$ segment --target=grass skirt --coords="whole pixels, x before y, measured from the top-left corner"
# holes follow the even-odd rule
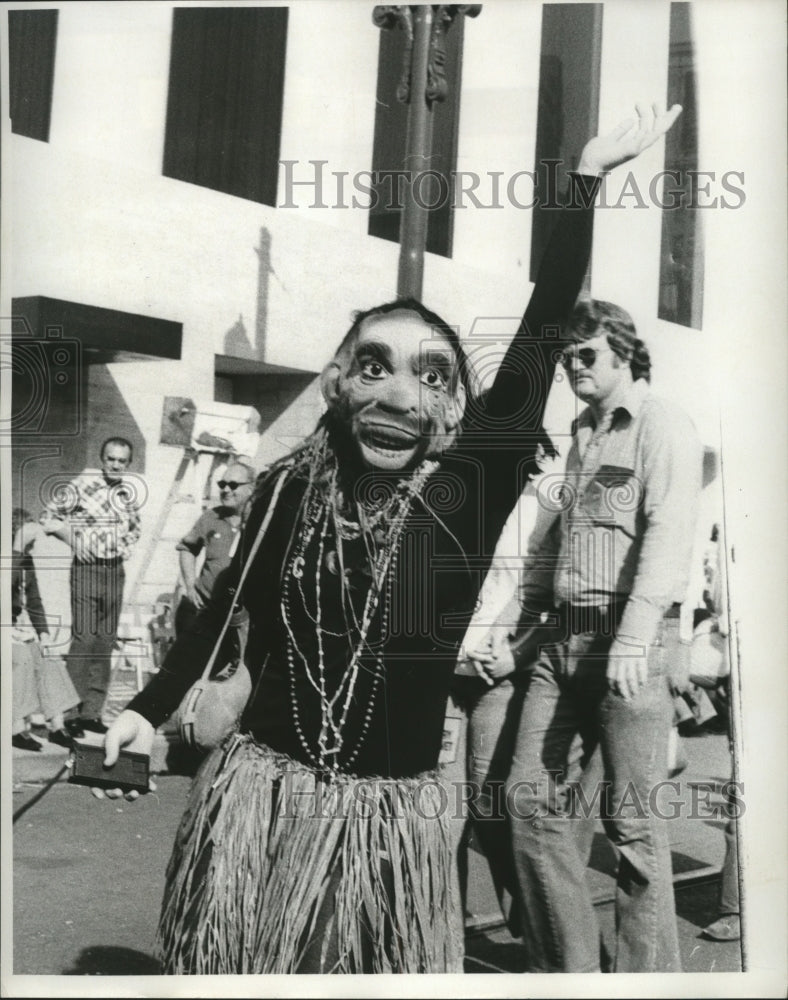
[[[324,778],[311,769],[256,743],[251,736],[236,734],[208,756],[196,776],[168,868],[159,932],[159,951],[167,974],[277,974],[304,971],[348,973],[438,973],[462,971],[462,945],[444,792],[435,774],[406,779],[361,779],[343,775]]]

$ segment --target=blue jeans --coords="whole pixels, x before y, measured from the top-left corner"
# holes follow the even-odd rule
[[[510,832],[504,804],[504,790],[509,771],[521,711],[528,680],[527,676],[515,675],[488,686],[479,678],[459,678],[460,686],[466,688],[464,701],[468,714],[467,747],[467,778],[473,790],[469,805],[478,841],[488,861],[497,898],[510,931],[515,935],[519,934],[520,925],[516,902],[516,881],[513,864]]]
[[[579,732],[587,758],[598,743],[601,749],[604,772],[599,801],[605,832],[619,853],[616,900],[616,938],[612,970],[626,972],[680,971],[670,852],[665,820],[653,814],[649,798],[658,782],[667,778],[668,736],[674,711],[667,676],[671,647],[678,639],[678,620],[663,620],[655,643],[648,651],[648,682],[631,702],[609,691],[606,677],[607,657],[612,635],[595,632],[564,633],[564,638],[543,648],[525,700],[507,790],[524,941],[530,971],[598,972],[600,965],[599,931],[586,876],[586,858],[580,854],[574,831],[581,820],[571,818],[580,811],[567,783],[568,757],[573,741]]]
[[[487,860],[499,905],[510,933],[517,938],[522,934],[517,879],[512,852],[512,838],[508,814],[505,805],[505,791],[510,772],[523,705],[531,678],[530,669],[522,669],[488,687],[481,678],[462,676],[455,678],[454,693],[455,705],[467,713],[467,730],[466,739],[467,769],[464,773],[455,767],[452,773],[455,781],[466,779],[470,784],[472,793],[468,799],[469,813],[478,842]],[[599,754],[595,754],[580,774],[582,747],[578,739],[573,743],[569,753],[569,773],[585,790],[588,783],[597,784],[602,776]],[[594,833],[594,821],[573,824],[578,851],[585,863],[590,854]],[[464,838],[457,850],[461,856],[466,845]],[[465,881],[466,873],[462,862],[461,883]]]

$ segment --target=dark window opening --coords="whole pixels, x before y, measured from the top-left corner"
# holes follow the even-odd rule
[[[601,3],[553,3],[543,5],[536,143],[535,184],[530,265],[530,280],[534,282],[551,231],[556,221],[557,205],[563,202],[568,183],[567,173],[577,167],[582,150],[589,137],[597,133],[603,7]]]
[[[8,12],[9,48],[9,110],[13,133],[46,142],[49,138],[53,90],[58,10],[14,10]]]
[[[380,31],[372,173],[372,203],[368,227],[368,234],[399,243],[403,197],[401,178],[405,169],[408,105],[398,100],[396,91],[402,77],[405,33],[398,29]],[[430,162],[433,174],[419,192],[423,203],[430,207],[426,247],[428,252],[450,257],[452,252],[453,224],[454,174],[456,170],[461,78],[461,65],[464,17],[458,16],[446,33],[446,57],[445,72],[448,88],[446,101],[433,103],[433,138]]]
[[[681,116],[666,137],[665,156],[665,170],[672,173],[664,182],[671,188],[662,194],[665,206],[675,204],[681,207],[663,209],[662,220],[659,301],[658,318],[696,329],[702,329],[704,250],[700,214],[693,204],[697,199],[697,183],[692,172],[698,170],[698,120],[696,67],[692,37],[690,3],[671,3],[667,105],[681,104],[683,109]]]
[[[225,7],[217,8],[178,8],[174,9],[163,173],[167,176],[268,205],[276,205],[281,132],[288,11],[286,7]]]

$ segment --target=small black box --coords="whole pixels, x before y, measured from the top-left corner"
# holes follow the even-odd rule
[[[150,759],[148,755],[121,749],[117,762],[110,768],[104,766],[105,751],[104,746],[74,741],[74,759],[69,782],[102,788],[119,788],[125,792],[133,790],[144,792],[149,791],[149,771]]]

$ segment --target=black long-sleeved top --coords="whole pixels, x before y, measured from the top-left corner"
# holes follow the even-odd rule
[[[400,538],[385,635],[381,636],[379,614],[367,636],[371,647],[382,650],[383,678],[375,684],[375,655],[364,656],[345,730],[339,768],[356,774],[398,777],[418,774],[435,767],[440,749],[447,696],[459,649],[502,527],[524,485],[525,471],[533,457],[553,374],[557,332],[579,295],[590,253],[593,216],[592,208],[562,209],[524,317],[483,403],[469,404],[460,441],[442,457],[422,494],[414,501]],[[313,763],[301,740],[315,753],[321,719],[320,700],[299,658],[288,666],[286,630],[282,612],[283,576],[294,539],[304,530],[298,517],[307,481],[294,475],[284,485],[268,530],[248,574],[241,599],[250,616],[246,660],[254,686],[240,726],[273,749],[308,764]],[[215,601],[172,647],[160,671],[129,705],[156,726],[172,714],[207,662],[232,598]],[[324,562],[319,573],[326,685],[331,691],[345,673],[353,646],[344,633],[340,579]],[[273,489],[270,479],[253,504],[227,584],[232,585],[259,529]],[[317,654],[316,628],[299,602],[292,602],[288,616],[300,649],[307,652],[312,670]],[[353,597],[359,618],[370,581],[365,556],[344,542]],[[314,616],[318,538],[307,550],[300,586]],[[360,749],[351,761],[372,697],[373,708]],[[593,192],[594,180],[572,178]],[[335,539],[325,538],[327,552]]]

